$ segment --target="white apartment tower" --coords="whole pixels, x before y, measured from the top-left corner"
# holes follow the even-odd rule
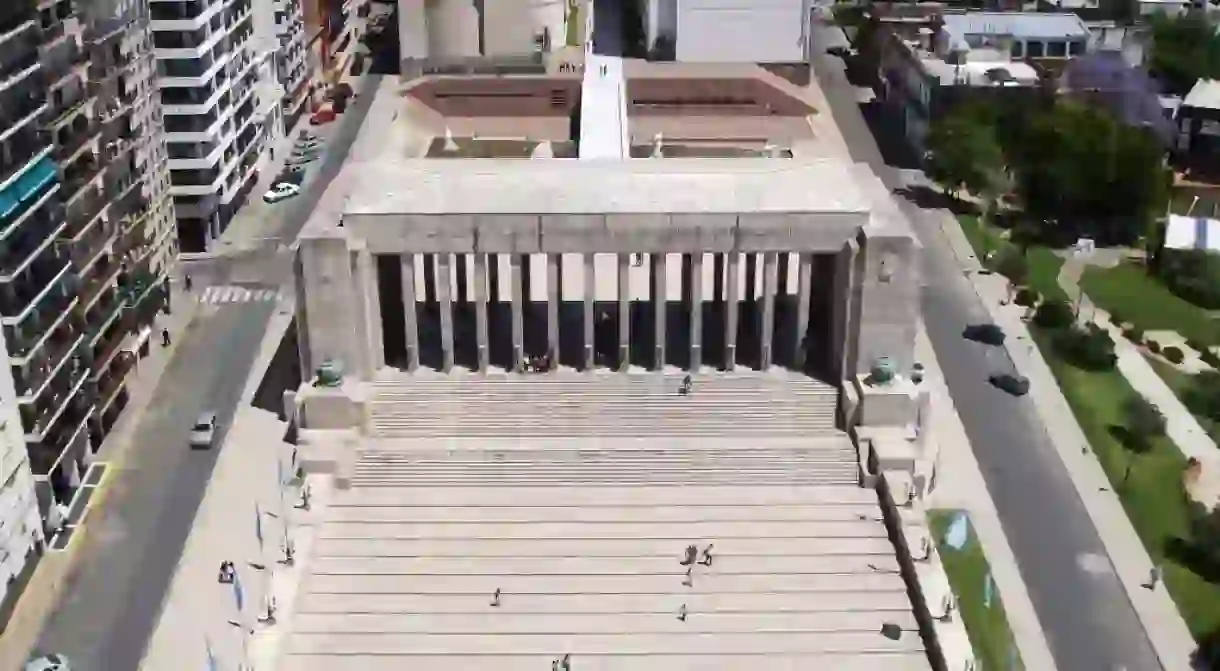
[[[272,5],[274,30],[278,49],[275,61],[276,75],[282,86],[282,107],[285,126],[292,127],[306,109],[305,103],[309,99],[311,75],[307,57],[308,39],[306,33],[302,0],[273,0]]]
[[[247,197],[266,158],[271,144],[282,133],[281,88],[275,78],[275,55],[278,49],[273,27],[256,32],[256,3],[270,3],[274,0],[151,0],[151,23],[170,172],[170,193],[174,201],[180,254],[204,252],[219,238]]]

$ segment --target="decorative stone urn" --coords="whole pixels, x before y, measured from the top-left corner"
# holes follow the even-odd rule
[[[896,375],[896,366],[892,360],[887,356],[882,356],[877,359],[871,367],[868,382],[873,385],[884,386],[888,385],[894,382]]]
[[[315,385],[323,387],[336,387],[341,386],[343,374],[341,365],[338,361],[328,360],[316,368],[316,378]]]

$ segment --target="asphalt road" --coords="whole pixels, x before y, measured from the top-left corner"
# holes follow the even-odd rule
[[[175,569],[215,464],[218,451],[193,451],[187,448],[188,430],[201,409],[219,413],[221,442],[230,424],[276,304],[253,302],[202,306],[161,377],[147,411],[136,428],[126,456],[102,508],[92,511],[76,562],[60,598],[40,635],[38,649],[67,655],[76,671],[136,671],[155,627]],[[370,75],[330,140],[325,158],[308,191],[291,206],[274,210],[276,219],[265,223],[285,240],[295,239],[322,193],[340,169],[368,111],[380,77]],[[221,258],[192,264],[217,284],[228,281],[239,263],[242,274],[263,275],[253,286],[277,287],[291,279],[283,274],[291,265],[291,254],[271,239],[263,250],[233,259]]]
[[[966,325],[991,322],[987,312],[969,285],[936,222],[935,215],[899,197],[925,248],[925,282],[922,303],[926,327],[954,402],[962,420],[1059,669],[1063,671],[1149,671],[1162,668],[1124,590],[1114,573],[1097,533],[1030,399],[1014,398],[992,387],[987,379],[991,370],[1011,365],[1006,356],[997,362],[996,349],[965,341],[961,335]],[[885,165],[876,141],[858,107],[855,89],[847,82],[840,59],[823,54],[814,58],[815,71],[855,161],[868,162],[891,189],[903,186],[901,174]]]

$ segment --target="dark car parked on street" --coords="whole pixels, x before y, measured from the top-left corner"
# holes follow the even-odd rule
[[[1013,396],[1022,396],[1028,393],[1030,385],[1028,378],[1017,374],[1007,373],[997,373],[991,375],[989,379],[990,383],[997,388]]]
[[[963,333],[965,339],[993,346],[1002,346],[1006,340],[1006,335],[1002,329],[996,324],[976,324],[967,326]]]

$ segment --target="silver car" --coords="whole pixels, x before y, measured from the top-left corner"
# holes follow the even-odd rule
[[[40,656],[30,661],[23,667],[23,671],[71,671],[69,662],[65,656],[53,654],[49,654]]]
[[[189,439],[190,447],[194,449],[210,449],[213,445],[217,423],[217,418],[215,412],[205,412],[199,416],[191,430]]]

